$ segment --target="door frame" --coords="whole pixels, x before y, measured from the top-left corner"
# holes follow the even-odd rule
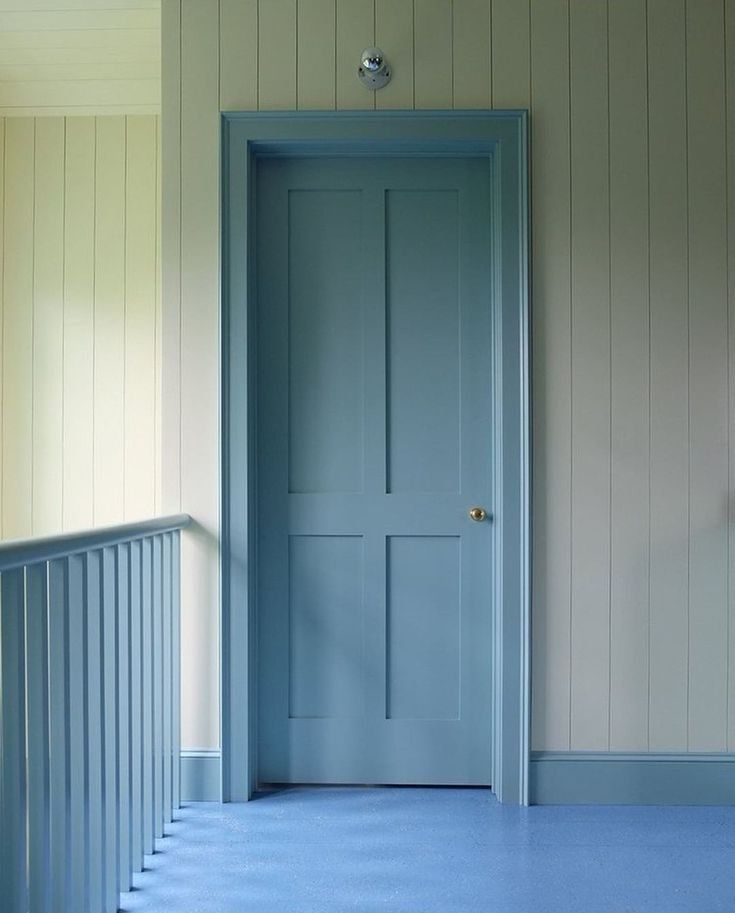
[[[486,156],[491,184],[492,279],[492,307],[493,465],[493,544],[489,558],[493,563],[493,642],[487,646],[493,665],[493,703],[488,709],[488,724],[492,729],[492,768],[490,781],[500,802],[528,804],[530,700],[530,420],[528,114],[525,110],[477,111],[273,112],[223,114],[222,126],[221,501],[221,667],[222,801],[246,801],[256,786],[257,664],[255,554],[257,530],[255,505],[256,427],[255,318],[255,224],[256,161],[258,157],[319,155]]]

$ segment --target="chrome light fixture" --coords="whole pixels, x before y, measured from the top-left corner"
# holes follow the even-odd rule
[[[381,49],[376,47],[369,47],[362,52],[360,64],[358,68],[358,77],[363,85],[367,88],[374,91],[379,89],[388,84],[391,78],[391,71]]]

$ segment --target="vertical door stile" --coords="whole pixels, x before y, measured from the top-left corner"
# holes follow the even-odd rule
[[[102,797],[103,855],[103,892],[105,913],[116,913],[119,893],[118,862],[118,812],[117,759],[118,751],[117,728],[117,590],[115,576],[115,547],[106,547],[101,552],[101,565],[102,683],[102,728],[100,733],[103,739]]]
[[[69,615],[68,630],[68,685],[69,735],[68,772],[70,861],[69,880],[69,910],[74,911],[87,910],[87,880],[89,872],[86,859],[87,855],[86,804],[85,794],[88,762],[86,748],[88,723],[85,705],[86,683],[86,659],[85,655],[87,604],[85,593],[85,559],[82,554],[68,557],[66,567],[67,603]]]
[[[153,741],[153,671],[152,552],[151,538],[144,538],[142,542],[142,592],[141,607],[142,641],[142,781],[143,811],[143,853],[148,854],[154,853],[154,800]]]
[[[25,693],[24,574],[22,568],[3,572],[0,578],[0,684],[3,696],[2,707],[1,749],[2,753],[2,806],[0,810],[2,815],[0,870],[0,910],[4,913],[17,913],[25,910],[27,901],[26,850]]]
[[[104,900],[103,806],[102,797],[103,773],[102,728],[102,645],[101,552],[94,550],[85,554],[86,580],[84,595],[86,604],[85,681],[86,734],[87,774],[86,780],[87,842],[88,902],[90,911],[105,909]]]
[[[130,757],[131,715],[130,691],[131,687],[129,638],[130,634],[130,608],[129,565],[130,544],[120,544],[115,549],[115,577],[117,606],[116,657],[117,701],[116,715],[117,725],[117,833],[118,855],[117,866],[119,891],[128,891],[132,885],[131,824],[131,791],[130,787],[131,771]]]
[[[129,635],[130,653],[130,752],[131,766],[130,770],[131,844],[131,858],[133,870],[139,872],[143,867],[144,839],[143,790],[143,693],[142,686],[143,672],[142,577],[142,542],[138,540],[130,543],[129,568],[130,629]]]
[[[173,756],[172,787],[172,796],[174,812],[180,807],[180,715],[181,695],[180,672],[180,532],[176,530],[173,534],[172,575],[172,674],[173,693],[172,714],[172,752]]]
[[[29,889],[29,909],[35,913],[50,913],[49,879],[50,859],[49,834],[49,743],[48,670],[48,615],[47,564],[43,562],[26,567],[25,610],[27,724],[28,857]]]
[[[365,249],[363,284],[363,310],[365,326],[364,352],[365,440],[365,467],[364,494],[371,499],[382,500],[387,492],[387,436],[386,327],[387,323],[386,188],[378,176],[371,176],[363,192],[365,211],[363,225],[372,227],[365,229],[362,241]],[[371,525],[364,529],[364,577],[365,651],[366,712],[369,718],[381,720],[385,717],[386,644],[386,529],[380,521],[383,512],[376,511]]]
[[[172,801],[172,750],[171,729],[172,719],[171,714],[172,694],[171,641],[171,559],[172,533],[167,533],[162,536],[162,594],[162,672],[163,694],[162,720],[161,724],[163,748],[162,756],[163,768],[163,806],[164,824],[172,821],[173,806]]]
[[[157,535],[152,538],[152,603],[153,649],[152,671],[153,675],[153,759],[154,781],[154,836],[159,838],[164,836],[163,758],[163,632],[162,628],[163,612],[162,549],[162,535]]]
[[[69,885],[68,876],[70,861],[68,834],[69,812],[67,785],[69,778],[70,712],[68,699],[69,679],[68,653],[69,649],[69,611],[66,560],[58,559],[48,564],[48,629],[49,651],[48,685],[49,703],[49,763],[50,871],[49,886],[51,910],[55,913],[72,913],[68,897]]]

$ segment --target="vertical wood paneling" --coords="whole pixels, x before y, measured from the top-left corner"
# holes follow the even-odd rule
[[[161,369],[163,345],[162,334],[163,326],[162,287],[161,275],[162,267],[162,158],[160,118],[156,118],[154,123],[156,138],[155,148],[156,164],[156,179],[155,198],[156,208],[155,253],[155,330],[154,375],[155,392],[154,403],[154,513],[161,516],[162,508],[163,444],[162,418],[163,408],[163,386]]]
[[[181,53],[182,41],[180,0],[162,0],[162,74],[161,154],[166,166],[162,168],[161,276],[163,309],[162,314],[161,376],[162,396],[161,433],[162,437],[162,463],[166,467],[161,480],[161,500],[163,513],[175,513],[181,509],[181,423],[182,419],[181,380],[181,172],[182,147],[181,136]],[[227,22],[227,13],[223,12],[223,21]]]
[[[164,370],[171,402],[169,503],[179,503],[178,445],[182,441],[181,504],[203,519],[202,532],[185,537],[183,639],[204,644],[197,656],[185,649],[185,744],[216,746],[215,713],[217,496],[215,342],[218,260],[216,203],[218,199],[217,96],[222,107],[294,108],[305,107],[372,108],[530,106],[533,135],[534,693],[534,748],[660,750],[723,745],[728,711],[731,743],[735,740],[735,620],[730,621],[729,711],[726,703],[727,573],[729,567],[731,616],[735,546],[724,530],[735,460],[727,442],[727,411],[735,397],[727,312],[724,136],[725,106],[722,54],[732,55],[733,32],[723,49],[721,0],[689,3],[686,30],[683,0],[621,0],[609,4],[555,0],[337,0],[335,26],[327,19],[332,0],[262,0],[257,4],[220,0],[203,3],[185,0],[179,33],[176,1],[163,5],[178,34],[164,51],[170,74],[164,129],[174,151],[166,156],[164,217],[176,230],[164,253],[164,282],[171,295],[163,315]],[[371,40],[385,49],[393,67],[393,82],[376,94],[365,92],[356,80],[357,55]],[[319,54],[304,55],[316,42],[328,63],[322,73],[308,69]],[[180,174],[176,150],[180,130],[182,139]]]
[[[685,24],[683,1],[648,0],[649,103],[650,307],[650,404],[651,424],[650,489],[651,507],[650,600],[650,671],[649,746],[651,750],[673,750],[687,748],[688,580],[689,470],[687,244]]]
[[[490,0],[463,0],[452,4],[452,26],[453,102],[454,108],[489,108],[491,104],[491,80],[490,75],[491,65],[490,42]]]
[[[728,501],[728,620],[728,735],[727,746],[729,751],[735,750],[735,536],[732,531],[735,520],[735,504],[732,494],[735,483],[735,232],[732,227],[735,223],[735,0],[725,0],[726,101],[727,192],[728,250],[727,280],[728,294],[728,369],[729,413],[728,420],[729,466],[728,489],[730,493]]]
[[[125,366],[126,226],[126,140],[125,117],[96,118],[95,243],[94,258],[94,524],[109,525],[124,517],[125,441],[124,398],[126,375]],[[140,243],[152,242],[145,235]]]
[[[375,105],[378,109],[385,108],[414,108],[414,67],[413,0],[375,0],[375,37],[376,45],[382,48],[389,57],[392,69],[392,78],[390,83],[375,94]]]
[[[9,169],[2,168],[2,178],[9,191],[3,194],[0,215],[8,228],[0,245],[0,255],[11,264],[1,282],[4,303],[2,365],[3,432],[0,459],[6,458],[13,478],[3,475],[0,490],[8,489],[3,536],[46,535],[69,529],[123,521],[125,446],[135,457],[127,487],[131,514],[151,515],[161,492],[160,340],[159,236],[157,158],[157,117],[135,118],[150,140],[137,150],[136,190],[126,197],[125,117],[11,119]],[[131,205],[135,235],[131,250],[134,352],[130,367],[125,364],[126,205]],[[133,421],[134,442],[127,445],[123,406],[126,387],[142,421]]]
[[[492,62],[492,107],[503,108],[528,107],[530,98],[530,9],[529,0],[492,0],[491,14]]]
[[[33,424],[32,463],[33,469],[32,526],[34,533],[54,533],[62,530],[63,353],[64,211],[64,160],[65,124],[63,118],[40,118],[36,121],[34,250],[43,252],[42,256],[34,256],[33,322]]]
[[[535,216],[533,239],[534,286],[533,305],[533,489],[535,501],[533,532],[533,681],[536,688],[533,703],[533,748],[570,749],[570,685],[571,535],[570,523],[571,473],[570,202],[571,197],[570,146],[568,7],[566,0],[532,0],[531,53],[534,61],[532,89],[536,114],[532,120],[532,193]]]
[[[66,138],[64,311],[63,383],[64,387],[63,417],[63,522],[65,529],[91,527],[93,520],[93,460],[94,420],[93,401],[94,379],[93,361],[94,335],[94,215],[95,193],[95,121],[91,118],[76,117],[67,119]]]
[[[445,109],[453,107],[453,78],[452,5],[450,0],[414,0],[414,77],[415,81],[414,108],[424,108]]]
[[[183,647],[182,706],[188,708],[185,720],[185,744],[218,745],[218,716],[210,711],[217,704],[218,686],[217,609],[219,595],[218,562],[219,493],[219,425],[217,408],[219,384],[218,354],[219,274],[219,190],[218,33],[216,0],[192,0],[182,5],[182,179],[186,192],[181,199],[181,284],[181,393],[183,406],[181,419],[182,503],[197,520],[197,529],[185,537],[182,565],[182,643]],[[282,2],[260,3],[261,39],[278,25],[278,17],[285,14]],[[288,2],[292,17],[284,23],[295,37],[295,4]],[[281,102],[292,108],[295,103],[295,80],[291,99]],[[263,85],[262,57],[259,85]]]
[[[262,109],[295,109],[297,105],[297,57],[296,48],[297,24],[296,20],[297,0],[259,0],[258,23],[258,107]],[[218,50],[215,43],[211,48],[216,61]],[[207,47],[201,43],[203,37],[199,35],[200,47]]]
[[[356,77],[361,52],[375,42],[375,0],[338,0],[336,7],[336,105],[338,109],[367,109],[374,108],[376,94],[367,90],[361,85]]]
[[[5,246],[5,119],[0,117],[0,185],[3,195],[0,205],[0,345],[2,340],[2,329],[4,321],[4,270]],[[3,500],[3,487],[2,483],[3,473],[3,437],[4,415],[2,390],[0,390],[0,534],[2,534],[4,523]],[[3,375],[0,368],[0,380]]]
[[[687,4],[686,30],[687,52],[689,282],[690,406],[690,524],[689,657],[688,746],[691,750],[714,751],[725,749],[727,728],[727,526],[728,484],[727,283],[726,192],[723,16],[723,0],[698,0],[697,5]]]
[[[258,0],[220,0],[219,12],[220,22],[220,106],[223,111],[238,110],[258,110]],[[176,33],[168,34],[164,25],[163,40],[167,41],[169,37],[175,37]],[[164,4],[163,11],[167,15],[166,7],[173,4]],[[166,59],[169,52],[166,47],[164,53]]]
[[[615,750],[646,750],[648,746],[648,709],[649,425],[648,373],[649,369],[647,113],[646,20],[645,0],[623,0],[609,5],[610,232],[611,382],[611,564],[610,639],[610,749]]]
[[[606,6],[574,0],[570,12],[571,154],[572,183],[571,288],[572,314],[572,613],[571,652],[572,671],[571,748],[581,750],[607,750],[609,725],[610,467],[610,321],[607,37]]]
[[[35,122],[30,119],[20,119],[7,122],[5,134],[5,178],[4,203],[6,231],[3,283],[3,348],[2,371],[3,399],[3,474],[2,479],[3,501],[3,537],[20,538],[31,535],[32,465],[29,459],[32,447],[33,307],[34,140]]]
[[[156,124],[150,117],[127,117],[126,174],[125,266],[125,395],[124,410],[125,432],[124,450],[125,486],[125,518],[137,519],[152,515],[155,507],[154,480],[150,470],[155,460],[155,311],[156,289]]]
[[[302,52],[297,55],[297,108],[302,109],[333,109],[336,105],[336,61],[335,57],[336,19],[336,0],[301,0],[297,5],[297,44]]]

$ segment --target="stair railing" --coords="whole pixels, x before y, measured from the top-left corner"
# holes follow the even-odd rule
[[[120,892],[131,888],[133,872],[142,870],[144,854],[150,853],[179,805],[180,705],[180,533],[191,521],[186,514],[78,533],[0,544],[0,913],[116,913]]]

